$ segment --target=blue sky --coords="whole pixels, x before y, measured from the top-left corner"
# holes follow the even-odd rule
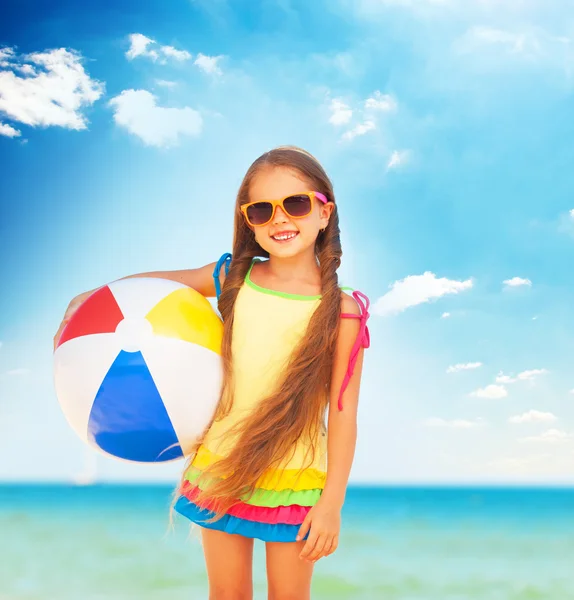
[[[307,148],[320,159],[333,180],[340,209],[344,249],[343,282],[365,291],[372,299],[371,346],[365,364],[353,481],[410,482],[574,483],[573,275],[574,255],[574,16],[560,1],[429,0],[239,1],[177,0],[172,2],[119,0],[115,2],[26,2],[4,7],[0,30],[0,241],[2,286],[0,332],[0,479],[73,479],[87,470],[106,480],[172,480],[181,465],[128,465],[96,455],[75,437],[60,411],[52,384],[52,338],[69,300],[76,294],[131,273],[205,265],[230,249],[234,197],[245,170],[261,152],[289,142]]]

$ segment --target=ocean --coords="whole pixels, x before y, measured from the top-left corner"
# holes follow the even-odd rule
[[[339,548],[334,554],[316,563],[312,592],[312,599],[395,600],[574,600],[574,488],[354,487],[348,489]],[[168,515],[171,489],[163,486],[105,485],[72,486],[39,484],[35,485],[0,485],[0,600],[203,600],[208,598],[206,574],[198,536],[179,515],[170,529]],[[267,599],[263,542],[256,542],[254,561],[254,599]]]

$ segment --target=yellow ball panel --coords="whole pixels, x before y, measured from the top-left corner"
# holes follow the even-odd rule
[[[223,323],[209,302],[202,294],[191,288],[182,288],[171,293],[159,302],[155,306],[146,316],[147,320],[152,324],[154,334],[163,336],[176,338],[202,346],[216,353],[221,355],[221,345],[223,334]]]

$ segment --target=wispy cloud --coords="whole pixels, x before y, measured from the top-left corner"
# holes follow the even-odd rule
[[[1,52],[0,89],[0,114],[15,122],[35,127],[57,126],[74,130],[87,129],[87,119],[81,111],[95,102],[104,94],[104,84],[91,78],[84,70],[82,56],[74,50],[59,49],[18,56],[12,48],[3,48]],[[4,124],[3,135],[18,137],[13,126]]]
[[[357,136],[361,136],[367,133],[376,129],[376,125],[374,121],[370,120],[366,120],[343,134],[343,139],[347,140],[351,140]]]
[[[157,78],[155,82],[157,86],[169,88],[174,88],[177,86],[177,82],[166,80],[158,79]]]
[[[180,62],[192,59],[192,56],[187,50],[180,50],[168,45],[163,46],[159,44],[154,40],[140,33],[129,34],[130,47],[125,54],[129,61],[139,57],[144,57],[161,63],[165,63],[167,58]]]
[[[4,372],[0,375],[1,377],[5,377],[22,376],[30,374],[31,370],[28,368],[16,368]]]
[[[171,46],[161,46],[160,50],[166,57],[171,58],[177,61],[184,62],[182,61],[190,60],[192,56],[188,51],[184,50],[179,50]]]
[[[392,152],[392,153],[387,164],[387,170],[396,169],[400,167],[405,165],[409,160],[411,153],[409,150],[396,150]]]
[[[446,370],[447,373],[454,373],[467,370],[473,370],[481,367],[483,363],[479,362],[473,362],[471,363],[461,363],[449,366]]]
[[[492,399],[498,399],[503,398],[508,396],[508,392],[503,385],[490,384],[483,388],[480,388],[470,393],[470,397],[471,396],[479,398]]]
[[[570,441],[574,439],[574,436],[562,430],[554,429],[550,429],[538,435],[521,438],[518,440],[522,442],[547,443],[562,443]]]
[[[520,61],[526,65],[541,67],[550,66],[565,68],[572,56],[573,48],[571,39],[566,36],[556,35],[538,26],[523,27],[514,29],[510,29],[488,26],[473,26],[454,43],[454,49],[460,54],[472,55],[473,59],[480,62],[488,61],[492,67],[503,66],[505,61],[500,59]]]
[[[516,277],[502,281],[509,288],[524,286],[532,286],[532,282],[528,279],[514,276]]]
[[[432,427],[456,429],[468,429],[486,426],[486,421],[480,417],[473,420],[459,419],[454,419],[450,420],[436,417],[433,417],[426,420],[423,424],[427,427]]]
[[[497,47],[498,50],[504,50],[514,54],[530,55],[530,56],[538,54],[541,48],[541,44],[537,36],[532,32],[515,32],[492,27],[476,26],[468,30],[457,42],[456,46],[459,51],[468,52],[473,52],[482,49],[488,45]]]
[[[442,319],[450,318],[451,314],[450,312],[443,312],[441,316]]]
[[[13,127],[7,124],[0,122],[0,135],[3,136],[12,138],[21,136],[21,132]]]
[[[194,62],[195,65],[199,67],[203,71],[211,75],[221,75],[222,71],[219,65],[220,62],[223,58],[223,56],[209,56],[199,53]]]
[[[375,90],[370,96],[354,106],[349,101],[339,97],[330,99],[327,92],[328,100],[329,122],[336,127],[350,125],[354,117],[356,117],[356,123],[342,134],[341,139],[348,141],[376,130],[378,126],[379,116],[385,113],[396,112],[398,105],[397,99],[388,94],[382,94],[379,90]],[[397,166],[402,162],[406,161],[407,155],[396,153],[391,158],[392,165],[388,168]]]
[[[389,112],[397,110],[398,104],[395,98],[388,94],[383,94],[378,90],[373,93],[373,95],[365,100],[364,104],[365,110],[372,110],[376,111]]]
[[[178,108],[167,108],[158,106],[156,97],[146,90],[124,90],[121,94],[110,100],[109,104],[114,110],[114,119],[116,123],[141,139],[147,145],[167,148],[176,145],[179,141],[180,136],[189,136],[196,137],[201,133],[203,120],[199,112],[190,107]]]
[[[342,100],[338,98],[332,99],[329,107],[331,114],[329,121],[332,125],[338,126],[343,125],[349,123],[353,116],[353,112],[349,105]]]
[[[539,369],[526,370],[521,372],[517,375],[517,379],[520,380],[534,381],[539,376],[548,374],[550,372],[546,369],[543,368]]]
[[[521,380],[524,381],[529,381],[533,382],[539,376],[548,374],[550,372],[546,369],[542,368],[540,369],[536,369],[526,370],[519,373],[516,376],[506,375],[501,371],[499,373],[496,377],[496,383],[507,384],[514,383]]]
[[[557,420],[557,418],[553,413],[534,410],[530,410],[522,414],[513,416],[508,419],[508,422],[514,424],[530,423],[545,422],[553,422]]]
[[[432,272],[426,272],[422,275],[411,275],[390,285],[391,290],[377,300],[373,308],[373,314],[388,315],[402,312],[407,308],[435,300],[446,295],[456,294],[472,288],[473,284],[472,279],[462,281],[439,278]]]

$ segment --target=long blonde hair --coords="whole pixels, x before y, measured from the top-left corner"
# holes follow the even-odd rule
[[[337,275],[342,253],[336,204],[326,229],[318,235],[315,247],[321,278],[322,298],[309,323],[307,331],[299,345],[293,351],[286,369],[276,388],[269,391],[269,395],[258,404],[258,408],[238,423],[228,432],[236,441],[229,455],[205,469],[196,483],[201,488],[193,501],[200,506],[206,502],[215,513],[215,521],[240,499],[246,499],[254,492],[258,479],[271,467],[279,465],[293,451],[298,440],[303,436],[311,440],[312,461],[317,449],[314,444],[318,433],[323,430],[341,307],[341,294]],[[233,404],[232,336],[235,301],[254,257],[269,257],[268,253],[257,243],[253,232],[246,223],[239,207],[249,201],[249,192],[252,181],[262,169],[278,167],[289,168],[305,179],[315,191],[322,192],[330,202],[335,202],[332,183],[318,161],[308,152],[293,146],[282,146],[266,152],[254,161],[246,173],[238,191],[235,207],[232,261],[217,304],[224,323],[222,353],[224,377],[220,401],[214,419],[219,420],[229,413]],[[182,483],[187,469],[183,470]]]

